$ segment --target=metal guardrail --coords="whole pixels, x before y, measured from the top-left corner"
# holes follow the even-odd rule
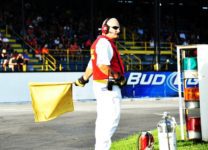
[[[126,71],[138,70],[142,70],[142,62],[139,56],[132,54],[121,54],[122,59],[126,69]]]
[[[120,53],[133,54],[155,54],[154,45],[151,45],[151,42],[146,42],[148,41],[143,42],[127,41],[119,41],[116,43],[120,52]],[[172,56],[176,55],[174,53],[174,44],[171,42],[161,42],[160,45],[160,54],[163,55],[170,55]]]
[[[57,67],[56,64],[57,66],[57,61],[56,60],[53,56],[49,54],[45,54],[44,56],[43,54],[43,66],[42,70],[45,71],[56,71]]]
[[[77,53],[73,54],[71,54],[69,49],[50,49],[49,51],[52,58],[54,59],[50,59],[48,58],[46,62],[48,63],[43,66],[47,66],[48,67],[44,69],[42,69],[46,71],[50,69],[52,71],[58,71],[56,70],[62,71],[62,69],[65,71],[83,71],[88,62],[90,58],[90,55],[89,50],[85,50],[77,51]],[[122,46],[122,50],[120,49],[119,51],[123,59],[124,64],[127,71],[138,70],[142,70],[148,66],[152,66],[155,64],[149,64],[150,62],[147,64],[145,62],[144,63],[140,57],[141,52],[139,51],[143,51],[142,53],[146,54],[144,49],[142,50],[129,50],[124,46],[120,43],[117,43],[117,46],[121,48]],[[167,64],[164,70],[168,70]],[[169,56],[170,54],[172,52],[169,52]],[[151,68],[153,67],[149,67],[147,68]],[[151,53],[154,54],[154,52]],[[165,64],[161,64],[164,65],[166,65]],[[149,50],[152,51],[154,50]],[[170,50],[165,50],[168,51]]]

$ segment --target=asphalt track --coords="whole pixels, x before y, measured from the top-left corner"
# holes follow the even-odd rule
[[[82,102],[76,101],[74,103],[75,107],[75,111],[71,113],[67,113],[51,121],[39,123],[35,123],[31,104],[29,103],[16,104],[12,103],[0,103],[0,150],[94,150],[94,133],[96,114],[96,102],[92,101]],[[119,126],[117,130],[112,139],[114,141],[123,138],[140,131],[146,131],[154,129],[157,127],[157,124],[161,118],[164,111],[168,111],[171,115],[175,117],[179,126],[179,107],[177,99],[171,99],[151,100],[147,100],[126,100],[122,101],[121,118]]]

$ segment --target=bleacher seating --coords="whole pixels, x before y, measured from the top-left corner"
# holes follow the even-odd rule
[[[23,54],[26,51],[28,51],[28,49],[23,48],[22,44],[17,41],[15,36],[12,35],[8,33],[7,34],[5,29],[0,29],[0,31],[3,37],[6,37],[8,40],[7,44],[10,45],[11,49],[11,50],[8,51],[9,55],[15,53],[15,52]],[[27,67],[25,67],[24,71],[41,71],[40,68],[40,63],[37,58],[34,57],[33,54],[29,53],[28,55],[29,57],[29,61],[27,65]],[[9,56],[8,60],[10,58]],[[10,71],[9,68],[8,70]]]
[[[127,69],[136,71],[139,70],[153,69],[152,65],[154,64],[155,54],[154,47],[151,42],[154,38],[154,14],[146,8],[153,5],[149,3],[143,3],[143,1],[132,1],[132,5],[130,8],[128,4],[122,4],[117,1],[112,1],[108,0],[105,7],[101,7],[96,2],[94,7],[99,7],[98,16],[92,18],[91,14],[86,13],[83,10],[90,10],[93,5],[85,5],[87,6],[80,11],[78,8],[81,1],[70,1],[64,0],[51,5],[56,6],[52,14],[48,6],[49,0],[47,0],[40,4],[35,1],[25,1],[24,10],[24,24],[22,24],[22,16],[15,15],[22,9],[19,4],[19,2],[15,0],[7,1],[3,2],[0,8],[17,8],[12,11],[9,9],[2,9],[0,25],[8,25],[17,32],[22,39],[11,33],[6,36],[8,36],[13,50],[22,53],[26,48],[28,51],[30,60],[28,64],[28,71],[46,71],[43,64],[36,59],[31,52],[31,48],[27,48],[21,45],[24,40],[30,44],[33,49],[36,45],[41,46],[47,43],[49,45],[49,49],[68,49],[71,41],[77,40],[78,45],[83,49],[84,41],[90,40],[93,41],[97,35],[97,32],[95,32],[102,22],[103,19],[110,14],[114,14],[121,22],[121,34],[118,46],[120,52],[124,60]],[[200,34],[195,30],[191,30],[196,24],[190,18],[183,19],[184,16],[175,14],[176,16],[171,16],[171,12],[164,4],[162,9],[168,12],[161,14],[161,26],[160,59],[161,66],[166,63],[175,64],[177,63],[173,60],[176,58],[175,48],[173,42],[176,44],[192,43],[196,44],[202,36],[197,36]],[[56,60],[56,70],[61,70],[59,66],[63,66],[63,71],[84,71],[83,66],[86,66],[88,61],[84,60],[80,60],[80,62],[71,61],[70,54],[66,60],[61,60],[62,56],[56,56],[51,54]],[[121,13],[117,14],[114,9],[108,6],[117,6],[126,9],[125,13]],[[183,31],[186,35],[187,39],[181,39],[179,35]],[[108,9],[108,14],[104,14],[101,12],[105,12],[107,6]],[[188,31],[187,24],[191,24]],[[198,4],[198,2],[191,0],[193,3]],[[129,16],[133,16],[129,19],[125,19]],[[40,14],[43,9],[44,7],[44,13]],[[183,13],[184,10],[177,10]],[[130,10],[135,9],[134,13]],[[86,2],[82,1],[82,3],[88,3],[86,0]],[[152,67],[143,67],[148,65]],[[192,16],[197,20],[196,16]],[[192,8],[193,6],[186,6]],[[179,22],[174,22],[176,20]]]

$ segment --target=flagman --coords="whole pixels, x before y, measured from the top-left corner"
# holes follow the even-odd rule
[[[111,138],[113,134],[114,134],[119,123],[120,117],[120,102],[122,98],[121,93],[121,87],[125,86],[126,80],[124,74],[124,67],[120,56],[117,48],[115,44],[115,39],[117,39],[120,32],[120,26],[118,20],[115,18],[108,18],[103,21],[102,27],[102,35],[99,35],[92,45],[90,50],[91,52],[91,58],[83,76],[76,80],[75,85],[78,86],[84,87],[86,83],[88,83],[90,77],[93,76],[93,89],[94,93],[97,103],[97,115],[95,131],[95,135],[96,141],[95,146],[95,150],[109,150],[111,145]]]

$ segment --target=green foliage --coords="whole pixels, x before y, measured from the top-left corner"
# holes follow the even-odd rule
[[[178,126],[176,130],[177,140],[177,150],[208,150],[208,142],[205,142],[193,140],[180,140],[180,130]],[[135,133],[135,134],[123,139],[121,139],[112,143],[111,150],[138,150],[138,139],[141,133],[139,132],[137,133]],[[151,132],[154,138],[154,150],[159,150],[158,135],[157,129],[156,129],[152,131]],[[185,130],[184,133],[186,133]]]

